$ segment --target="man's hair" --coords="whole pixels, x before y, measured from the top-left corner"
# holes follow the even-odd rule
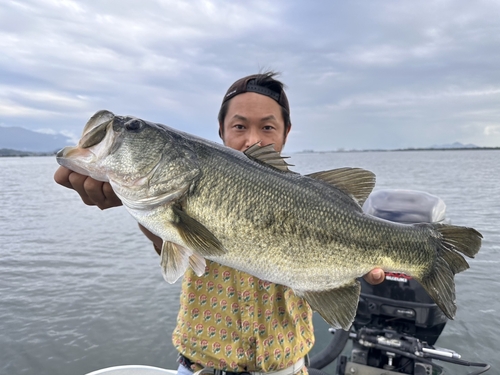
[[[240,94],[247,92],[255,92],[269,97],[275,100],[280,106],[284,124],[285,136],[291,126],[290,111],[288,100],[284,90],[285,85],[274,77],[280,74],[276,72],[270,71],[269,72],[261,73],[248,76],[240,79],[233,83],[227,91],[223,99],[218,116],[218,120],[220,125],[219,135],[222,136],[221,132],[224,130],[224,121],[227,114],[229,103],[232,98]]]

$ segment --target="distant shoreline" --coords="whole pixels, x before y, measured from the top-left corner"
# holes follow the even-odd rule
[[[393,149],[378,149],[356,150],[335,150],[325,151],[305,150],[301,151],[293,152],[293,154],[310,154],[317,153],[315,154],[328,153],[349,153],[372,152],[390,152],[413,151],[466,151],[489,150],[500,150],[500,147],[464,147],[462,148],[415,148]]]
[[[4,149],[0,149],[0,157],[22,157],[43,156],[52,156],[56,155],[57,151],[49,152],[40,152],[24,151],[2,148]]]

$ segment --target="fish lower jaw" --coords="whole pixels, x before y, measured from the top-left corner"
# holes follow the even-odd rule
[[[57,155],[56,160],[60,165],[65,167],[80,174],[93,177],[99,180],[103,181],[102,178],[97,178],[93,176],[98,176],[103,174],[101,173],[96,173],[96,164],[97,158],[94,153],[87,149],[83,149],[77,146],[70,147],[66,147],[59,151]]]

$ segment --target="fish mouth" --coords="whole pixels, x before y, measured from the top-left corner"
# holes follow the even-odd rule
[[[110,111],[100,111],[91,118],[87,123],[81,139],[79,140],[78,145],[66,147],[61,150],[56,154],[57,158],[72,158],[81,157],[86,158],[89,156],[94,154],[90,148],[97,145],[103,141],[111,127],[115,116]],[[99,116],[99,123],[95,124],[96,116],[102,113],[104,112],[103,116]],[[108,118],[110,114],[112,117]]]
[[[92,116],[85,126],[80,140],[76,146],[68,146],[59,151],[56,155],[56,159],[59,164],[80,174],[90,176],[102,181],[107,181],[107,178],[101,176],[101,173],[96,173],[96,171],[90,170],[90,165],[93,165],[97,159],[101,158],[107,149],[106,145],[112,142],[112,126],[115,116],[111,111],[101,110]],[[102,141],[106,139],[107,137],[107,141]]]
[[[111,112],[106,110],[102,110],[95,113],[89,120],[86,124],[82,133],[82,136],[79,142],[78,146],[84,149],[94,146],[99,143],[103,140],[106,135],[108,129],[108,125],[114,121],[115,115]]]
[[[57,160],[76,158],[87,158],[92,155],[94,155],[91,150],[82,148],[79,146],[67,146],[60,150],[56,155]]]
[[[56,159],[59,164],[73,171],[83,175],[90,176],[90,171],[84,166],[90,161],[95,160],[95,155],[92,151],[88,149],[84,149],[78,146],[68,146],[59,151],[56,156]]]
[[[97,112],[96,112],[87,122],[82,132],[82,138],[83,138],[95,128],[114,119],[115,115],[111,112],[106,110],[101,110]]]

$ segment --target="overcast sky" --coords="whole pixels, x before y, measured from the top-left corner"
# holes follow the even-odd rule
[[[272,1],[90,0],[0,0],[0,125],[63,133],[78,137],[89,117],[99,109],[107,109],[117,114],[127,114],[158,122],[219,142],[216,117],[222,97],[229,85],[238,78],[265,69],[278,70],[288,89],[293,127],[286,151],[422,147],[455,142],[472,143],[481,146],[500,146],[500,0],[413,1],[392,0],[384,1]]]

